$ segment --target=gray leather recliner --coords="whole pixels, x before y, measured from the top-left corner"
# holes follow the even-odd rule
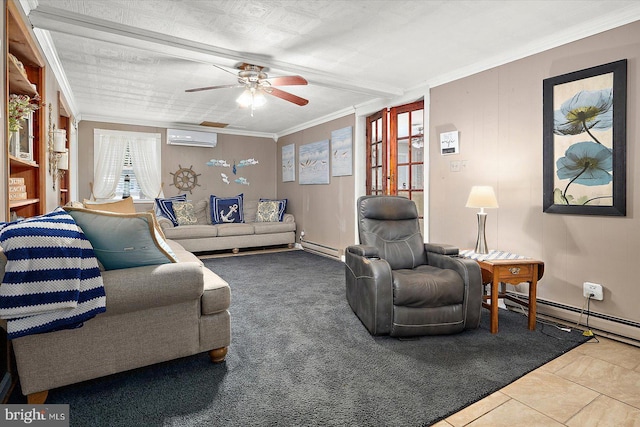
[[[418,213],[414,202],[406,198],[397,196],[363,196],[358,199],[358,225],[360,244],[347,247],[345,254],[346,296],[350,306],[372,335],[411,336],[458,333],[466,329],[473,329],[479,326],[482,303],[482,281],[480,268],[475,261],[458,257],[458,248],[449,245],[425,244],[419,228]]]

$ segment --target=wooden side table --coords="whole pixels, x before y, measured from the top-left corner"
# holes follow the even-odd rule
[[[470,251],[461,251],[460,255],[467,258],[475,259],[481,269],[483,284],[491,284],[491,290],[490,295],[483,295],[483,307],[489,309],[491,316],[490,329],[492,334],[498,333],[498,299],[503,298],[528,307],[528,330],[536,330],[536,294],[537,282],[542,278],[544,271],[544,262],[534,259],[517,256],[511,259],[500,258],[496,250],[483,256]],[[529,282],[529,302],[522,301],[500,291],[500,283],[505,283],[513,285],[517,285],[525,282]]]

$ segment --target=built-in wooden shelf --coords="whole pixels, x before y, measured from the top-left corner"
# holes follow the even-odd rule
[[[9,206],[11,209],[16,208],[27,206],[39,203],[40,199],[27,199],[23,200],[9,201]]]
[[[19,158],[9,154],[10,164],[13,167],[18,167],[39,168],[39,165],[35,162],[31,161],[27,161]]]
[[[28,79],[23,73],[20,68],[10,59],[7,61],[8,65],[8,69],[9,85],[11,93],[21,95],[27,95],[33,98],[38,95],[37,91]]]

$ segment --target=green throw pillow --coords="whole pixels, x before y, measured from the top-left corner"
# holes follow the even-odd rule
[[[154,226],[153,213],[143,212],[129,214],[90,210],[82,208],[64,207],[67,212],[73,217],[77,225],[81,228],[93,247],[94,253],[106,270],[110,270],[149,265],[154,265],[179,261],[167,243]]]

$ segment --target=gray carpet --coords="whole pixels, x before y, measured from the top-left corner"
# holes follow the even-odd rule
[[[539,323],[536,332],[528,331],[526,317],[501,309],[498,335],[489,334],[488,311],[484,309],[480,329],[451,336],[424,337],[414,340],[399,340],[387,337],[371,337],[349,307],[344,296],[344,265],[338,261],[301,251],[209,259],[205,264],[229,282],[232,289],[232,342],[225,364],[211,365],[206,354],[198,355],[51,391],[48,403],[69,403],[72,426],[410,426],[429,425],[500,388],[585,341],[578,331],[567,333]]]

